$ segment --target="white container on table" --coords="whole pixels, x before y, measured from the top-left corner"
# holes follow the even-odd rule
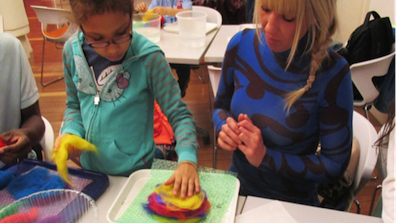
[[[196,48],[201,47],[205,45],[206,27],[207,14],[205,12],[192,10],[190,11],[185,11],[177,13],[176,15],[179,31],[180,45],[187,47],[192,47]]]

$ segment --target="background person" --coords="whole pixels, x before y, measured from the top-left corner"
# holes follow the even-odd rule
[[[143,13],[149,10],[153,10],[153,12],[163,16],[165,20],[165,24],[168,24],[176,22],[176,17],[175,17],[178,12],[187,11],[192,9],[192,4],[191,0],[153,0],[148,8],[144,1],[140,3],[134,10]],[[191,72],[190,65],[184,64],[177,64],[171,63],[170,66],[175,69],[178,77],[178,81],[181,92],[181,96],[184,97],[190,80],[190,74]]]
[[[396,209],[395,205],[396,193],[396,186],[395,155],[396,146],[395,145],[395,100],[393,99],[390,103],[388,114],[388,119],[385,123],[383,127],[379,137],[375,144],[379,150],[379,158],[378,162],[381,162],[381,174],[384,179],[382,183],[382,192],[376,208],[373,213],[374,217],[375,216],[381,217],[385,223],[391,223],[395,222],[396,218]]]
[[[4,33],[0,33],[0,129],[0,138],[7,146],[0,146],[0,162],[10,165],[15,163],[20,159],[29,158],[42,160],[42,150],[39,142],[44,134],[45,126],[41,116],[39,105],[39,96],[37,86],[31,68],[24,50],[19,40],[10,34]]]

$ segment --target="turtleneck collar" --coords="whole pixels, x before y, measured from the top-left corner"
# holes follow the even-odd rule
[[[300,68],[304,68],[308,66],[309,66],[311,59],[311,54],[307,54],[306,51],[308,47],[307,45],[309,41],[308,32],[299,40],[297,48],[292,62],[292,64],[295,66]],[[288,57],[291,51],[291,49],[289,49],[283,52],[273,52],[274,55],[285,60],[287,60]]]

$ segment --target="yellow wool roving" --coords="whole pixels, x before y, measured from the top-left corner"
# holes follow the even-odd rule
[[[144,21],[149,21],[153,19],[154,18],[156,17],[151,14],[155,12],[154,11],[153,9],[150,10],[148,10],[145,14],[142,19]]]
[[[72,184],[69,179],[68,176],[68,172],[67,163],[69,150],[72,151],[75,149],[86,151],[97,152],[97,150],[96,146],[92,144],[78,136],[69,134],[71,135],[65,135],[65,136],[61,138],[60,144],[58,149],[54,149],[52,157],[52,159],[55,163],[57,167],[57,170],[61,178],[67,182],[67,183]]]
[[[173,193],[173,189],[174,185],[172,184],[168,185],[162,184],[155,188],[154,192],[160,196],[165,203],[170,204],[171,204],[176,207],[183,209],[195,210],[199,208],[202,204],[204,201],[205,197],[205,193],[202,191],[198,192],[200,193],[196,193],[191,197],[187,197],[183,199],[182,200],[180,196],[175,196]]]

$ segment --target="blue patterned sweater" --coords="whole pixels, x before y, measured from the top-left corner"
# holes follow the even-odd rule
[[[257,196],[319,206],[317,195],[317,183],[337,182],[343,174],[349,162],[352,140],[352,123],[353,105],[352,86],[349,68],[347,61],[329,48],[329,57],[318,72],[311,89],[295,102],[288,114],[284,107],[285,103],[284,94],[304,87],[308,78],[310,56],[297,53],[289,69],[285,71],[287,57],[290,52],[275,53],[270,50],[262,33],[262,43],[260,43],[255,31],[247,29],[238,33],[233,37],[228,45],[224,61],[218,91],[215,99],[213,119],[218,132],[228,116],[233,117],[236,121],[239,114],[246,114],[261,131],[263,141],[267,149],[266,155],[258,168],[250,165],[242,152],[237,149],[234,153],[230,170],[236,171],[241,184],[241,194]],[[320,141],[321,147],[321,153],[317,156],[316,151]]]

